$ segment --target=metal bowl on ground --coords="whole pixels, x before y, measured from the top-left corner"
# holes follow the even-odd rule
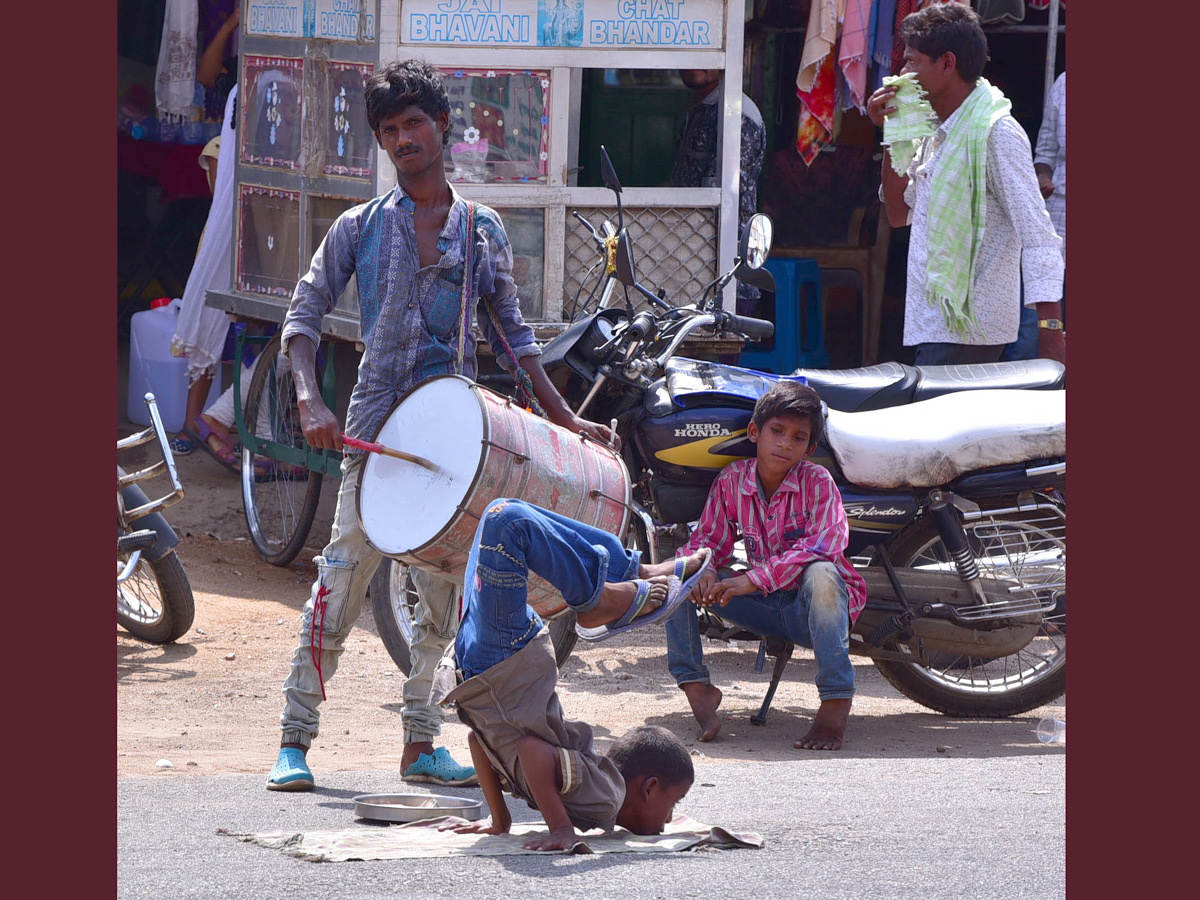
[[[393,822],[408,822],[444,816],[455,816],[469,820],[476,820],[483,816],[484,801],[446,795],[415,793],[362,794],[353,798],[355,815],[360,818]]]

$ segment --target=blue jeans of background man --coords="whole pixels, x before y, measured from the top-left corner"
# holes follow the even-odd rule
[[[816,562],[806,565],[799,586],[767,594],[757,593],[732,597],[724,607],[714,607],[714,612],[727,622],[738,625],[760,636],[783,639],[813,649],[817,664],[816,684],[821,701],[852,698],[855,692],[855,677],[848,651],[850,625],[847,588],[836,567],[830,562]],[[695,605],[684,602],[666,621],[668,666],[678,685],[697,681],[711,684],[708,670],[703,661],[703,651]]]
[[[533,572],[553,584],[576,613],[596,608],[605,582],[624,582],[637,577],[641,552],[625,548],[617,536],[517,499],[500,499],[490,504],[480,521],[464,575],[463,612],[455,644],[457,666],[468,679],[516,653],[538,634],[544,624],[527,602],[529,573]]]

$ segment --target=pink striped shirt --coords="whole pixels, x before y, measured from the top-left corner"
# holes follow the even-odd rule
[[[730,462],[713,482],[698,526],[677,555],[689,555],[705,545],[714,552],[713,565],[727,565],[739,534],[743,538],[751,569],[745,574],[763,594],[798,585],[805,565],[815,560],[834,563],[848,588],[850,620],[853,624],[866,602],[865,580],[848,561],[844,552],[848,542],[848,526],[840,494],[828,469],[806,460],[799,463],[786,476],[768,504],[756,476],[757,460],[752,458]]]

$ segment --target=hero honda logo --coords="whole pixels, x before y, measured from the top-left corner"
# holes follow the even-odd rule
[[[686,427],[674,429],[674,437],[705,438],[729,436],[733,433],[727,428],[718,423],[690,423]]]

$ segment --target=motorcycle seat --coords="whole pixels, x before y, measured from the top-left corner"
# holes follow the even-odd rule
[[[871,366],[847,369],[797,369],[792,375],[805,377],[829,408],[849,412],[879,409],[911,403],[920,379],[916,368],[895,362],[887,362]]]
[[[919,401],[963,390],[996,389],[1049,390],[1063,389],[1065,385],[1065,366],[1049,358],[1017,361],[963,365],[917,367],[918,380],[912,400]]]
[[[891,489],[933,487],[947,484],[963,474],[995,466],[1019,464],[1031,460],[1065,457],[1065,391],[986,390],[952,393],[898,407],[858,412],[827,410],[825,438],[844,476],[853,484],[873,488]]]

